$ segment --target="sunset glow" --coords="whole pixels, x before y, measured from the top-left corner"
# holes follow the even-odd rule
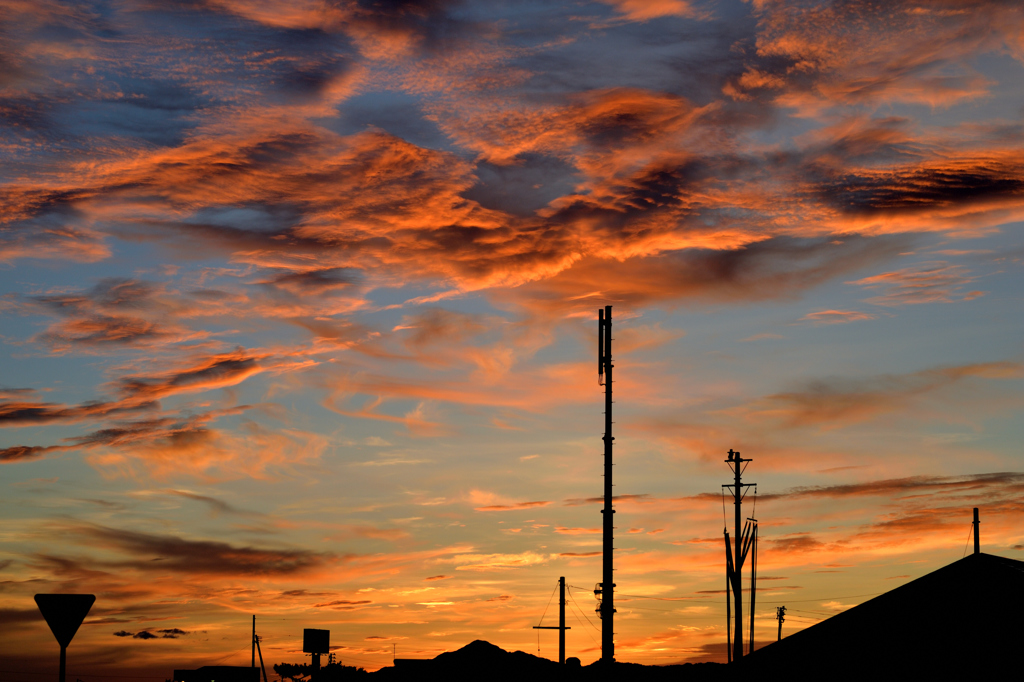
[[[484,3],[449,0],[191,0],[187,2],[0,0],[0,343],[0,510],[0,672],[56,668],[57,647],[31,598],[38,592],[92,592],[98,599],[69,650],[68,678],[93,682],[113,673],[165,680],[174,668],[249,664],[251,615],[255,613],[266,663],[302,662],[302,628],[327,628],[340,661],[375,671],[397,657],[431,657],[476,639],[557,659],[557,634],[531,627],[558,617],[551,596],[560,575],[572,587],[567,653],[589,664],[601,655],[594,587],[600,581],[603,397],[596,370],[598,307],[615,307],[617,659],[648,664],[725,659],[724,485],[730,447],[750,458],[760,530],[757,640],[775,639],[775,606],[787,605],[785,632],[793,632],[962,557],[975,507],[981,507],[982,551],[1024,560],[1024,346],[1024,5],[997,1],[626,0]]]

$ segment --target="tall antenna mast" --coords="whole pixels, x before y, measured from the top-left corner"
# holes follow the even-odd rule
[[[613,543],[614,525],[612,461],[613,444],[612,425],[612,368],[612,306],[608,305],[603,310],[599,310],[598,356],[599,384],[603,380],[605,392],[604,477],[603,537],[603,568],[602,581],[594,591],[600,600],[598,613],[602,621],[602,663],[614,663],[614,590]]]
[[[734,633],[729,654],[729,662],[735,661],[743,656],[742,579],[742,569],[749,551],[754,548],[754,558],[752,562],[751,591],[752,605],[756,588],[756,544],[758,527],[756,519],[750,518],[742,525],[742,501],[746,493],[746,488],[756,487],[756,483],[742,484],[742,474],[745,469],[745,464],[753,460],[741,458],[740,452],[729,449],[727,462],[734,475],[734,484],[724,484],[722,488],[732,488],[735,508],[735,550],[731,547],[728,529],[724,529],[726,556],[727,584],[727,622],[730,618],[728,611],[730,590],[734,599],[734,612],[731,623],[727,623],[727,634],[730,625],[734,627]],[[753,613],[751,613],[751,642],[753,639]]]

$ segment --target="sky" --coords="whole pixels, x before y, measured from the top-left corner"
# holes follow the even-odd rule
[[[478,639],[555,658],[557,614],[552,594],[560,575],[571,585],[566,654],[590,663],[601,654],[593,586],[600,581],[603,397],[596,370],[596,310],[614,306],[617,659],[648,664],[725,659],[723,501],[730,447],[752,459],[744,479],[758,485],[743,509],[760,520],[756,640],[774,639],[776,606],[786,605],[789,634],[964,556],[973,507],[980,507],[982,550],[1023,560],[1024,408],[1024,7],[1013,1],[630,0],[515,2],[284,0],[3,0],[0,4],[0,519],[0,672],[55,670],[58,648],[31,600],[37,592],[93,592],[98,600],[69,649],[69,673],[88,682],[116,674],[163,680],[179,667],[249,664],[253,613],[267,664],[302,661],[302,629],[327,628],[340,661],[376,670],[397,657],[430,657]]]

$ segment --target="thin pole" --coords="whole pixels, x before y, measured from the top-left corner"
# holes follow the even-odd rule
[[[263,678],[263,682],[268,682],[267,677],[264,661],[263,661],[261,649],[259,643],[259,639],[254,636],[254,642],[258,652],[259,652],[260,666],[262,673]]]
[[[565,597],[565,576],[559,578],[560,597],[559,608],[559,663],[564,665],[565,661],[565,608],[566,604]]]
[[[751,555],[751,592],[749,620],[750,621],[749,630],[750,631],[749,638],[748,653],[752,654],[755,649],[755,631],[754,627],[756,594],[757,568],[757,526],[755,521],[751,520],[751,529],[752,537],[749,544]]]
[[[558,589],[560,590],[559,609],[559,626],[542,626],[544,625],[533,626],[533,629],[539,630],[544,629],[554,629],[559,630],[559,663],[564,665],[565,657],[565,630],[572,628],[565,626],[565,576],[559,578],[558,583]],[[538,631],[538,654],[540,651],[540,634]],[[540,621],[543,622],[543,614]],[[547,607],[545,607],[545,615]]]
[[[778,631],[778,637],[777,641],[781,641],[782,625],[785,619],[784,616],[785,616],[786,608],[785,606],[778,606],[777,609]]]
[[[255,668],[256,648],[256,617],[254,613],[252,620],[252,624],[251,659],[251,667]]]
[[[742,530],[741,522],[742,486],[741,480],[742,472],[742,460],[737,452],[734,462],[735,488],[734,502],[735,526],[734,578],[733,590],[735,603],[734,607],[735,615],[735,631],[733,643],[734,651],[733,661],[736,661],[743,656],[742,605],[742,586],[741,581],[743,557],[742,552]]]
[[[59,675],[59,682],[65,682],[66,672],[66,647],[61,645],[60,652]]]
[[[980,531],[979,508],[973,508],[974,544],[974,554],[980,554]]]
[[[604,451],[604,506],[602,510],[603,518],[603,565],[601,615],[602,621],[602,661],[606,663],[614,663],[614,595],[613,536],[614,532],[613,485],[613,473],[612,396],[613,383],[612,338],[612,306],[606,305],[603,312],[603,361],[602,365],[605,375],[605,420]]]
[[[727,662],[731,664],[732,660],[731,633],[731,599],[730,590],[733,568],[730,555],[729,536],[727,529],[724,533],[727,559],[726,592],[727,625],[726,629],[727,639]]]

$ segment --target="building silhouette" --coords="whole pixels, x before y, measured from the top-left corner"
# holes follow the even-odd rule
[[[1020,674],[1022,624],[1020,615],[1024,610],[1024,562],[977,552],[754,652],[739,662],[740,669],[754,674],[772,672],[800,679],[929,678],[994,679],[1011,671]]]

